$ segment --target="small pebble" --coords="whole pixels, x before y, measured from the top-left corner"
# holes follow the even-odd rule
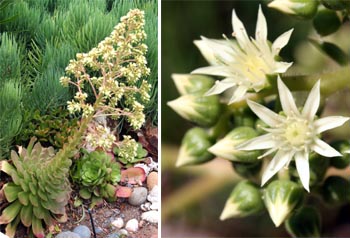
[[[105,238],[119,238],[120,236],[119,232],[115,232],[115,233],[110,234]]]
[[[128,235],[128,231],[124,229],[121,229],[119,232],[120,236],[121,235],[127,236]]]
[[[79,234],[69,231],[64,231],[66,232],[62,232],[57,235],[56,238],[81,238]]]
[[[147,221],[151,223],[158,223],[158,215],[159,215],[158,211],[146,211],[148,212],[144,212],[141,216],[142,219]]]
[[[73,232],[77,234],[82,238],[89,238],[91,237],[91,233],[90,229],[86,226],[84,225],[80,225],[78,226],[75,228],[74,228]]]
[[[136,219],[132,219],[127,222],[125,227],[127,231],[131,232],[135,232],[137,231],[139,227],[138,222]]]
[[[138,206],[142,204],[146,201],[148,192],[146,188],[142,187],[138,187],[134,188],[132,193],[128,200],[129,203],[134,206]]]
[[[96,234],[100,234],[103,233],[103,229],[100,227],[96,227],[95,230]]]
[[[158,184],[158,173],[156,172],[152,172],[148,175],[147,180],[147,186],[150,192],[156,184],[157,186]]]
[[[115,227],[119,229],[120,229],[124,226],[124,222],[122,218],[118,217],[120,218],[116,218],[111,224]]]

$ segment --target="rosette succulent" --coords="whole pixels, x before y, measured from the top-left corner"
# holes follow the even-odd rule
[[[80,187],[79,194],[83,199],[92,199],[92,206],[97,202],[103,198],[110,200],[116,199],[116,189],[115,185],[120,181],[120,168],[119,164],[115,162],[113,158],[108,154],[102,151],[95,151],[90,153],[84,151],[84,154],[75,164],[73,168],[72,178],[75,183]]]
[[[6,160],[1,161],[1,170],[11,176],[12,181],[4,185],[3,189],[6,199],[10,204],[2,212],[0,219],[0,224],[8,224],[6,227],[6,234],[13,238],[17,227],[20,222],[27,227],[31,227],[34,235],[40,238],[44,238],[44,224],[51,225],[54,220],[65,214],[65,207],[69,200],[71,189],[67,174],[68,175],[69,168],[71,164],[71,160],[62,158],[56,155],[53,147],[44,148],[39,142],[35,144],[36,138],[32,138],[27,148],[19,147],[19,152],[12,151],[11,154],[12,165]]]

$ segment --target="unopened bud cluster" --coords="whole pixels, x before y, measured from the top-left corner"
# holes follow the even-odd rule
[[[119,117],[125,117],[132,127],[136,129],[140,128],[145,120],[145,116],[143,112],[145,103],[149,100],[150,85],[143,79],[150,73],[145,55],[147,51],[147,46],[142,42],[147,38],[144,29],[145,22],[144,17],[144,12],[136,9],[130,11],[127,15],[121,18],[121,22],[115,27],[110,36],[107,37],[88,53],[78,53],[75,60],[71,60],[69,64],[66,68],[66,75],[60,78],[60,81],[63,86],[73,85],[77,88],[77,92],[73,100],[67,102],[69,112],[73,114],[80,113],[85,117],[92,115],[105,115],[110,116],[114,119],[119,119]],[[93,95],[88,94],[87,88],[91,88]]]

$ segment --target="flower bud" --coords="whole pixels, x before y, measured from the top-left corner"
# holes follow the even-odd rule
[[[320,237],[321,225],[321,221],[319,212],[314,208],[312,207],[303,207],[291,215],[291,217],[286,220],[285,225],[286,229],[291,236],[294,237]]]
[[[350,2],[347,0],[321,0],[321,3],[327,8],[333,10],[343,10],[350,7]]]
[[[265,191],[264,196],[264,201],[271,218],[274,223],[276,227],[280,226],[283,222],[294,209],[303,199],[303,191],[302,187],[295,183],[291,181],[285,180],[275,180],[268,185]]]
[[[213,144],[208,134],[203,128],[196,127],[187,131],[182,141],[178,157],[176,164],[177,167],[186,165],[190,165],[203,163],[209,161],[215,157],[207,151],[209,147]]]
[[[341,21],[339,17],[336,12],[323,7],[318,10],[318,11],[316,15],[313,20],[313,25],[315,29],[319,35],[324,36],[331,34],[335,32],[339,29],[341,25]]]
[[[257,213],[263,210],[264,206],[261,194],[259,188],[251,182],[247,181],[241,181],[233,190],[230,195],[220,216],[220,220],[224,220],[229,218],[238,217],[244,217],[252,214]]]
[[[210,77],[202,75],[182,74],[173,74],[172,77],[176,87],[178,91],[181,95],[191,94],[201,92],[204,94],[207,91],[214,85],[215,81]]]
[[[341,177],[337,176],[329,176],[325,181],[322,187],[322,194],[325,201],[331,204],[341,204],[350,201],[350,189],[349,191],[350,186],[350,182],[347,180]]]
[[[219,140],[219,141],[207,150],[217,156],[231,161],[235,161],[249,163],[257,161],[257,157],[260,155],[260,151],[241,151],[236,149],[236,146],[248,140],[257,136],[257,132],[251,127],[238,127],[229,132],[223,139]]]
[[[343,169],[350,165],[350,153],[349,155],[350,150],[350,146],[349,142],[345,141],[337,141],[339,142],[332,143],[331,146],[338,151],[344,156],[340,157],[334,157],[330,158],[330,165],[339,169]]]
[[[317,11],[318,1],[316,0],[275,0],[268,4],[269,7],[274,8],[280,11],[289,15],[294,16],[301,19],[310,19],[314,17]]]
[[[219,117],[221,109],[221,105],[219,101],[219,97],[217,95],[209,96],[204,96],[200,94],[187,94],[189,95],[184,95],[172,101],[168,102],[168,105],[181,116],[185,119],[204,127],[209,127],[215,124]]]
[[[242,177],[244,178],[251,179],[257,179],[257,175],[258,175],[262,167],[262,161],[260,160],[254,163],[248,163],[236,162],[232,162],[233,167],[236,173]]]

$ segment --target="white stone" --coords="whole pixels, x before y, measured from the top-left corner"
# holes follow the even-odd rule
[[[125,227],[127,231],[132,232],[136,232],[138,230],[139,226],[137,219],[132,219],[127,222]]]
[[[119,229],[121,229],[124,225],[124,220],[121,218],[119,217],[115,219],[112,223],[113,226]]]
[[[0,238],[9,238],[9,237],[1,232],[0,233]]]
[[[154,223],[158,223],[158,219],[159,213],[158,211],[146,211],[148,212],[144,212],[141,216],[142,219],[149,222]]]

